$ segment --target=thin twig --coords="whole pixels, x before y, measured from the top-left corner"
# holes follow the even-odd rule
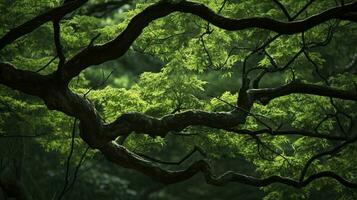
[[[85,157],[87,153],[90,148],[89,145],[85,150],[81,156],[79,161],[75,169],[74,174],[72,181],[67,188],[68,189],[64,192],[66,193],[70,191],[73,187],[78,176],[78,172],[83,163],[85,159]]]
[[[60,200],[63,198],[66,192],[68,186],[69,180],[69,172],[70,160],[71,160],[74,149],[74,144],[75,132],[77,120],[77,118],[75,118],[73,122],[72,132],[71,137],[71,143],[69,155],[68,154],[66,165],[65,182],[62,190],[59,195],[57,199]]]
[[[86,97],[90,92],[96,88],[98,88],[104,85],[113,73],[114,73],[115,69],[113,70],[112,70],[102,82],[96,86],[91,87],[88,91],[83,94],[83,97]]]
[[[197,146],[195,146],[193,150],[191,150],[188,154],[178,161],[164,161],[154,158],[150,156],[139,153],[134,153],[145,159],[147,159],[161,164],[172,165],[179,165],[185,161],[190,157],[196,152],[198,152],[205,157],[206,157],[206,153],[200,148]]]
[[[352,139],[344,142],[327,151],[323,152],[322,152],[311,157],[305,164],[300,174],[300,182],[304,181],[304,177],[306,174],[309,167],[312,163],[315,160],[324,156],[329,155],[335,154],[341,150],[344,147],[349,144],[353,143],[357,141],[357,137],[356,137]]]
[[[37,73],[43,70],[49,66],[57,57],[58,59],[58,55],[57,55],[53,57],[47,64],[40,68],[41,69],[36,70]]]
[[[282,11],[287,18],[289,22],[290,20],[291,22],[292,18],[285,7],[281,2],[277,0],[273,0],[274,3],[277,4],[277,5]]]

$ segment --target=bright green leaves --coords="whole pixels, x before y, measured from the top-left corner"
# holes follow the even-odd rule
[[[130,112],[140,112],[148,114],[152,116],[160,117],[167,114],[178,112],[188,109],[198,109],[203,108],[203,103],[200,98],[205,82],[198,79],[193,73],[181,70],[181,71],[168,68],[163,68],[161,72],[155,73],[147,72],[142,74],[137,84],[136,84],[129,89],[106,87],[100,90],[94,90],[88,94],[88,98],[95,104],[97,109],[101,114],[103,118],[106,122],[111,122],[113,121],[122,114]],[[140,152],[144,152],[150,150],[158,150],[162,148],[165,143],[164,139],[160,138],[154,138],[144,135],[134,135],[127,138],[126,145],[129,149],[135,149]]]
[[[244,60],[249,53],[260,46],[275,34],[264,30],[254,29],[239,31],[227,31],[220,29],[192,14],[174,13],[149,24],[123,58],[100,65],[101,73],[98,67],[92,67],[70,82],[70,89],[82,95],[93,88],[86,98],[93,103],[105,122],[110,123],[124,113],[139,112],[158,117],[191,109],[197,109],[214,112],[229,111],[235,108],[238,97],[236,93],[240,89],[242,65]],[[153,138],[147,135],[132,133],[123,144],[132,151],[151,154],[160,152],[160,156],[172,160],[181,158],[183,154],[198,146],[205,150],[210,160],[233,159],[251,163],[252,169],[243,172],[263,177],[274,175],[280,175],[298,179],[302,168],[313,155],[335,147],[339,142],[300,136],[292,131],[291,135],[279,136],[263,134],[258,137],[209,128],[196,126],[187,128],[180,133],[170,132],[166,138]],[[332,21],[306,31],[303,36],[299,34],[279,37],[263,51],[253,55],[247,63],[247,69],[258,68],[248,75],[251,80],[258,74],[252,74],[259,70],[286,67],[279,73],[267,73],[261,82],[261,87],[276,87],[295,78],[301,81],[320,85],[324,84],[323,76],[332,76],[328,79],[331,87],[354,91],[356,79],[352,63],[347,62],[354,58],[355,52],[350,46],[355,40],[355,30],[343,21],[339,24]],[[274,130],[291,129],[306,130],[320,134],[339,135],[348,130],[357,109],[355,103],[348,101],[330,100],[329,98],[302,94],[294,94],[274,99],[267,105],[254,104],[245,123],[233,128],[255,131],[270,127]],[[1,88],[0,111],[0,134],[14,134],[28,132],[50,133],[49,137],[42,137],[36,140],[44,150],[58,153],[63,161],[68,152],[73,119],[57,112],[48,112],[45,106],[34,98],[24,102],[25,97]],[[139,1],[143,3],[116,10],[109,18],[101,19],[85,14],[88,4],[81,10],[61,21],[61,41],[65,55],[68,59],[77,52],[87,47],[92,39],[100,33],[94,44],[105,43],[117,37],[126,27],[132,18],[143,10],[153,2]],[[43,66],[55,56],[52,23],[47,23],[32,33],[20,39],[2,51],[1,60],[10,61],[17,66],[34,71]],[[199,1],[224,16],[239,19],[247,17],[269,17],[283,21],[287,19],[278,7],[269,1],[226,1],[222,8],[223,0],[215,1]],[[29,8],[29,4],[36,1],[24,0],[25,1],[1,3],[1,11],[7,11],[0,18],[4,25],[0,29],[1,36],[24,19],[30,18],[46,8],[57,6],[59,1],[37,1],[38,7]],[[356,156],[356,145],[351,145],[333,157],[327,156],[312,162],[306,176],[325,170],[337,171],[347,178],[356,181],[356,172],[351,164]],[[336,186],[335,182],[323,179],[313,183],[304,190],[295,190],[277,185],[266,188],[266,199],[307,199],[313,196],[314,192],[329,186],[342,193],[344,189]],[[300,18],[316,13],[334,4],[334,1],[320,1],[313,4]],[[307,1],[282,0],[291,16],[300,10]],[[341,28],[331,38],[331,43],[325,48],[314,46],[328,38],[330,28],[335,26]],[[40,73],[48,74],[54,71],[58,63],[57,59]],[[84,143],[77,135],[74,144],[76,149],[83,150]],[[101,85],[102,80],[112,69],[116,69],[108,81]],[[10,111],[6,105],[21,111],[16,114]],[[308,60],[302,52],[302,47],[307,52]],[[294,62],[285,67],[293,58]],[[92,1],[90,5],[100,1]],[[230,167],[222,166],[225,170]]]
[[[196,16],[185,14],[175,13],[164,18],[154,21],[149,25],[135,42],[133,50],[140,51],[159,58],[161,60],[168,63],[181,63],[180,67],[183,67],[198,72],[202,72],[211,69],[229,69],[239,60],[243,58],[243,54],[241,52],[247,45],[245,41],[235,33],[222,30],[211,25]],[[209,4],[213,3],[211,0]]]
[[[84,48],[84,47],[88,46],[92,38],[97,34],[101,24],[99,19],[89,16],[75,16],[69,20],[64,20],[61,24],[61,42],[65,53],[69,56],[75,53],[79,50]],[[111,32],[112,35],[115,32]]]
[[[200,101],[199,97],[202,92],[205,82],[200,80],[192,73],[181,71],[174,71],[164,68],[160,73],[153,73],[147,72],[142,74],[137,84],[129,89],[120,89],[108,87],[101,90],[91,92],[89,98],[98,104],[98,109],[103,108],[104,117],[109,121],[112,121],[122,113],[133,111],[142,112],[156,116],[161,116],[172,112],[177,108],[176,112],[185,109],[199,108],[203,105]]]
[[[2,15],[1,13],[0,20],[1,24],[9,30],[29,20],[38,15],[38,14],[48,10],[48,9],[53,8],[59,5],[59,0],[30,0],[12,1],[2,0],[0,3],[0,8]]]
[[[202,105],[198,97],[203,90],[204,82],[200,80],[194,75],[184,71],[180,72],[175,72],[169,71],[164,68],[161,73],[153,74],[155,73],[145,73],[142,75],[138,85],[140,87],[143,98],[147,99],[151,104],[149,112],[155,115],[155,113],[161,113],[165,110],[167,111],[164,113],[169,113],[174,111],[174,110],[178,111],[186,109],[200,108]]]
[[[103,116],[106,121],[114,121],[117,117],[123,113],[128,112],[134,112],[132,111],[142,112],[146,110],[147,104],[140,96],[136,91],[132,91],[124,89],[119,89],[108,87],[101,90],[91,92],[88,97],[97,105],[97,109],[103,113]]]
[[[237,99],[238,95],[237,94],[233,94],[227,91],[220,96],[222,97],[216,98],[212,98],[209,103],[206,107],[207,110],[216,111],[226,111],[234,109],[235,108],[231,106],[235,106]]]
[[[38,64],[36,62],[40,62],[40,59],[45,59],[47,57],[52,56],[53,51],[52,36],[52,25],[49,23],[40,27],[33,32],[15,41],[13,45],[8,45],[1,53],[1,60],[20,62],[22,64],[18,66],[24,69],[38,69],[46,63]],[[2,25],[0,29],[0,37],[2,37],[12,29],[31,19],[39,14],[44,12],[59,5],[59,2],[55,0],[40,0],[36,1],[32,0],[25,0],[21,1],[0,1],[0,13],[1,11],[0,22]],[[27,67],[26,64],[30,64]]]
[[[40,143],[45,150],[50,151],[54,150],[61,153],[65,153],[67,147],[62,144],[66,140],[67,126],[68,118],[58,112],[49,112],[45,105],[35,99],[22,100],[17,94],[8,94],[3,97],[4,88],[1,88],[0,108],[1,112],[1,118],[0,125],[4,132],[0,134],[12,137],[17,136],[13,138],[1,138],[2,145],[0,146],[8,150],[0,152],[6,152],[20,145],[27,140],[35,139],[36,142]],[[12,156],[17,156],[9,153],[3,157]],[[6,144],[11,144],[15,146],[10,147]],[[28,136],[35,136],[32,138],[26,138]],[[22,138],[22,136],[26,137]]]

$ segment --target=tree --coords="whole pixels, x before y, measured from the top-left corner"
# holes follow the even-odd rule
[[[28,111],[42,109],[40,120],[48,119],[49,125],[42,121],[34,122],[39,127],[60,126],[61,117],[68,116],[74,118],[71,142],[73,150],[78,119],[80,139],[91,148],[97,150],[108,160],[122,167],[138,171],[158,182],[165,184],[173,184],[187,180],[198,174],[203,174],[206,183],[217,186],[223,186],[235,182],[262,188],[268,192],[266,198],[283,197],[289,193],[279,193],[277,188],[304,188],[304,195],[309,196],[311,192],[331,186],[343,196],[347,198],[355,192],[348,189],[357,187],[356,172],[354,167],[356,152],[356,73],[355,67],[356,53],[351,44],[356,44],[357,1],[351,1],[227,1],[168,1],[138,2],[120,1],[116,2],[77,0],[61,4],[57,1],[26,1],[39,4],[25,12],[25,8],[7,1],[2,2],[1,10],[5,13],[0,42],[1,58],[0,69],[1,103],[10,110],[15,104],[17,109],[25,104],[34,107],[25,107]],[[122,74],[112,71],[96,84],[87,77],[96,75],[99,70],[115,63],[107,63],[128,55],[132,59],[143,58],[143,54],[153,64],[161,66],[161,71],[142,73],[137,83],[128,88],[104,87],[113,74],[119,78]],[[240,157],[254,166],[248,174],[231,171],[219,173],[213,169],[210,161],[224,157]],[[166,161],[148,155],[151,146],[136,148],[142,144],[150,143],[161,152],[175,152],[183,157],[176,162]],[[201,153],[204,159],[197,159],[187,166],[179,166],[196,152]],[[211,86],[220,80],[230,80],[233,87]],[[53,149],[64,147],[45,141],[39,143]],[[71,184],[67,176],[60,199]],[[48,109],[61,112],[44,112],[40,100],[45,104]],[[3,127],[10,122],[4,115],[1,122]],[[26,16],[22,20],[13,17],[20,13]],[[2,187],[5,194],[10,191],[3,182]],[[21,121],[21,116],[11,117],[12,121]],[[108,12],[121,8],[118,13],[108,14]],[[181,137],[189,137],[181,142],[176,141]],[[179,167],[174,169],[167,168],[173,164]],[[20,96],[17,91],[31,96]],[[50,62],[41,66],[48,57]],[[3,133],[11,133],[5,128]],[[70,152],[67,163],[72,158]]]

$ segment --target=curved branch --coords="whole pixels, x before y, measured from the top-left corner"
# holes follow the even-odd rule
[[[33,31],[45,23],[50,21],[53,20],[55,21],[60,19],[67,14],[75,10],[80,7],[89,0],[77,0],[69,3],[64,4],[64,5],[53,9],[38,16],[11,30],[3,36],[0,40],[0,50],[4,48],[6,45],[10,44],[16,40],[17,39]]]
[[[89,66],[99,64],[122,56],[150,22],[175,12],[189,13],[198,16],[216,26],[228,30],[240,30],[250,28],[258,28],[271,30],[283,34],[291,34],[305,31],[319,24],[331,19],[338,18],[346,19],[349,13],[357,12],[357,2],[330,9],[300,21],[284,22],[266,18],[229,19],[216,14],[204,5],[186,1],[181,1],[177,3],[171,3],[167,1],[162,1],[150,6],[132,19],[125,30],[115,39],[103,45],[90,45],[62,65],[64,70],[58,71],[54,74],[45,76],[32,72],[16,69],[10,64],[0,62],[0,83],[29,94],[41,97],[45,102],[49,109],[55,109],[63,112],[80,120],[80,133],[83,140],[93,148],[97,148],[111,161],[125,167],[137,170],[163,183],[170,184],[186,180],[198,173],[202,172],[209,184],[220,186],[230,182],[237,182],[260,187],[276,183],[280,183],[300,188],[317,179],[326,177],[333,178],[348,187],[357,188],[356,184],[348,181],[332,172],[322,172],[315,174],[300,182],[285,177],[275,176],[261,179],[233,172],[227,172],[219,176],[213,174],[207,162],[198,160],[185,170],[171,171],[162,169],[111,141],[121,135],[127,135],[132,132],[143,133],[153,136],[164,136],[170,131],[180,131],[189,126],[204,126],[223,129],[236,126],[245,122],[248,113],[239,109],[229,112],[218,112],[214,113],[202,111],[189,111],[167,115],[161,118],[156,118],[138,113],[132,113],[124,114],[111,124],[104,125],[92,104],[84,98],[71,92],[61,80],[67,82]],[[252,104],[251,100],[260,100],[267,103],[273,98],[294,93],[312,94],[350,100],[357,100],[357,94],[333,88],[301,83],[292,83],[281,87],[250,90],[248,91],[251,98],[247,97],[245,87],[241,90],[238,105],[249,111]],[[45,23],[52,20],[56,20],[84,4],[87,0],[77,0],[43,14],[12,30],[0,39],[0,49]]]
[[[147,134],[151,136],[159,136],[164,137],[168,132],[173,131],[180,132],[185,128],[189,126],[205,126],[213,128],[223,128],[232,127],[236,126],[245,122],[248,113],[238,110],[234,110],[230,112],[208,112],[197,110],[189,110],[181,113],[165,115],[164,117],[160,118],[156,118],[140,113],[132,112],[134,113],[127,113],[122,115],[116,120],[112,123],[104,127],[106,133],[104,134],[108,141],[113,140],[121,135],[127,135],[133,132],[138,133],[142,133]]]
[[[28,94],[37,96],[42,97],[44,94],[45,87],[49,85],[50,84],[48,84],[51,78],[51,76],[44,76],[37,73],[25,70],[16,69],[12,64],[8,63],[0,63],[0,84],[3,84],[12,88],[23,92]]]
[[[356,137],[352,139],[344,142],[338,145],[331,149],[317,154],[313,156],[307,161],[302,170],[300,174],[300,180],[301,182],[304,178],[310,165],[311,165],[313,161],[324,156],[329,155],[335,154],[341,150],[344,147],[349,144],[353,143],[357,141],[357,137]]]
[[[129,151],[124,147],[111,142],[99,150],[105,155],[108,160],[127,168],[134,169],[150,177],[155,180],[165,184],[171,184],[181,182],[186,180],[201,172],[204,176],[207,183],[216,186],[223,186],[231,182],[235,182],[258,187],[264,187],[275,183],[279,183],[298,188],[301,188],[306,186],[315,180],[323,178],[331,178],[337,181],[346,187],[357,188],[357,184],[349,181],[331,171],[325,171],[312,175],[305,180],[300,182],[286,177],[276,176],[272,176],[265,178],[258,178],[246,175],[231,171],[229,171],[219,176],[214,175],[208,163],[202,160],[195,162],[187,168],[183,170],[172,171],[163,169]]]
[[[115,39],[105,44],[93,46],[85,49],[70,59],[65,65],[66,72],[64,74],[66,80],[68,81],[79,74],[84,69],[92,65],[97,65],[107,61],[115,59],[120,57],[128,50],[131,45],[142,32],[144,28],[148,26],[150,22],[168,15],[175,12],[189,13],[198,16],[212,24],[220,28],[233,31],[251,28],[258,28],[270,30],[282,34],[292,34],[302,32],[331,19],[338,18],[342,18],[346,19],[346,13],[355,12],[357,9],[357,2],[351,3],[341,7],[335,7],[312,16],[303,20],[288,22],[283,22],[268,18],[259,17],[255,17],[243,19],[230,19],[216,14],[205,5],[187,1],[181,1],[178,3],[171,3],[167,1],[161,1],[158,3],[150,6],[134,17],[123,32]]]
[[[198,151],[202,156],[206,157],[206,153],[200,148],[201,147],[195,146],[190,152],[178,161],[166,161],[160,160],[156,158],[143,154],[139,153],[134,153],[136,154],[143,158],[160,164],[173,165],[180,165],[191,157],[194,153]]]
[[[28,94],[36,96],[42,99],[48,108],[47,109],[61,111],[67,115],[80,119],[80,124],[79,126],[82,139],[88,143],[91,147],[96,148],[96,145],[101,145],[108,142],[105,138],[101,136],[102,130],[102,121],[94,106],[86,99],[74,93],[69,89],[61,84],[53,74],[49,75],[41,75],[37,73],[29,71],[17,69],[12,65],[8,63],[0,63],[0,83],[12,88]]]
[[[303,83],[293,82],[276,88],[272,88],[252,89],[248,90],[248,93],[253,100],[258,100],[264,104],[268,104],[272,99],[283,96],[295,93],[308,94],[323,96],[342,99],[346,100],[350,100],[357,101],[357,93],[352,91],[348,91],[332,88],[332,87],[309,84]]]
[[[284,5],[278,0],[273,0],[273,1],[281,10],[287,18],[290,22],[292,19],[292,18]]]

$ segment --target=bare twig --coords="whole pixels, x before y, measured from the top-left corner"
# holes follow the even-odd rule
[[[66,165],[65,182],[62,190],[59,195],[57,199],[60,200],[63,198],[66,192],[68,186],[69,180],[69,173],[70,163],[74,149],[74,147],[75,131],[76,127],[77,119],[75,118],[73,122],[71,138],[71,142],[70,151],[67,158]]]
[[[181,164],[194,154],[196,152],[198,152],[205,157],[206,157],[206,153],[200,148],[201,147],[195,146],[193,150],[188,153],[188,154],[178,161],[163,161],[140,153],[135,153],[138,155],[144,158],[161,164],[172,165],[179,165]]]
[[[292,18],[283,4],[278,0],[273,0],[273,1],[282,11],[286,17],[287,17],[288,21],[292,21],[293,20]]]
[[[73,187],[77,178],[79,170],[83,163],[85,159],[85,157],[87,153],[90,148],[89,145],[85,150],[81,156],[79,161],[75,169],[72,181],[71,182],[67,188],[68,189],[64,192],[66,193],[70,191]]]
[[[357,141],[357,137],[356,137],[352,139],[344,142],[327,151],[322,152],[315,155],[310,158],[305,164],[300,174],[300,182],[304,181],[304,178],[310,165],[311,165],[313,161],[324,156],[329,155],[335,154],[341,150],[342,150],[342,148],[349,144],[353,143]]]
[[[36,72],[39,72],[43,70],[49,66],[57,57],[58,59],[58,55],[57,55],[53,57],[47,64],[40,68],[41,69],[36,70]]]

